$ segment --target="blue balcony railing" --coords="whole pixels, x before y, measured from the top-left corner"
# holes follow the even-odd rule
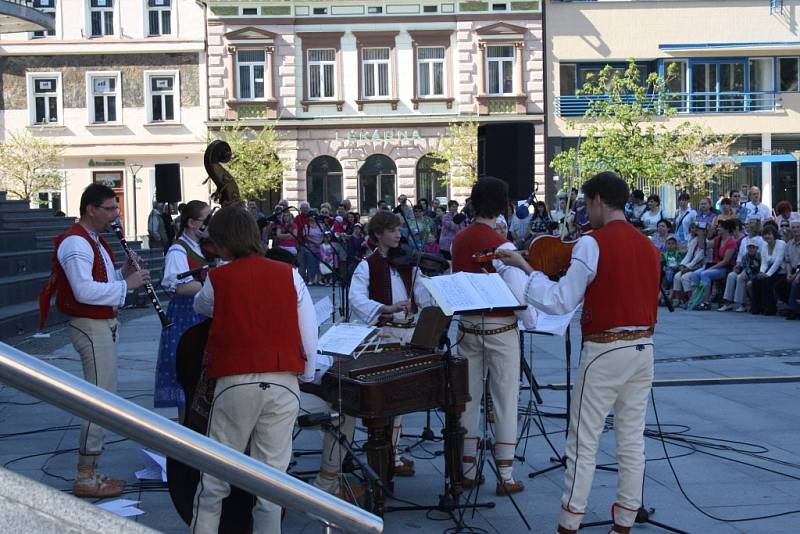
[[[667,103],[679,113],[697,114],[702,113],[738,113],[761,112],[774,112],[781,108],[780,94],[773,92],[709,92],[707,93],[674,93],[667,95]],[[581,96],[572,95],[555,98],[555,113],[560,116],[583,116],[588,109],[591,101],[602,100],[608,98],[604,96]],[[631,103],[635,100],[630,96],[622,100]],[[654,105],[654,100],[648,101]]]

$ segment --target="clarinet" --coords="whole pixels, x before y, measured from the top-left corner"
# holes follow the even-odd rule
[[[170,328],[173,324],[168,318],[162,307],[153,287],[149,281],[144,287],[159,318],[163,328]],[[122,247],[126,255],[137,272],[142,271],[127,242],[124,238],[122,229],[119,223],[113,222],[111,226],[119,240]]]

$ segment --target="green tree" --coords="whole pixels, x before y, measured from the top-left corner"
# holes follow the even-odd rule
[[[9,132],[6,140],[0,143],[0,190],[5,190],[10,194],[18,198],[29,202],[40,190],[61,189],[63,182],[63,178],[59,168],[62,160],[63,146],[52,143],[46,139],[34,137],[31,133],[26,130]]]
[[[282,142],[278,133],[271,125],[266,124],[260,131],[237,123],[231,126],[221,128],[219,132],[213,133],[213,138],[225,140],[230,146],[232,153],[232,160],[225,166],[235,179],[243,199],[264,199],[269,191],[279,191],[282,187],[284,175],[289,170],[289,164],[280,157]]]
[[[551,167],[563,177],[573,177],[576,185],[599,171],[613,170],[629,183],[653,188],[669,183],[680,189],[701,190],[722,173],[732,171],[737,166],[729,153],[735,137],[713,135],[707,128],[685,121],[675,125],[666,120],[677,113],[679,107],[685,104],[679,96],[670,95],[667,88],[677,71],[669,71],[664,78],[653,72],[644,79],[632,59],[624,71],[606,66],[595,76],[589,79],[577,93],[589,102],[580,125],[583,129],[579,146],[560,153],[551,161]],[[575,121],[569,121],[568,126],[574,130],[579,124]]]
[[[467,122],[451,123],[448,128],[448,135],[440,136],[437,148],[430,156],[434,159],[433,168],[442,175],[442,182],[457,187],[471,187],[478,178],[478,123],[469,121]]]

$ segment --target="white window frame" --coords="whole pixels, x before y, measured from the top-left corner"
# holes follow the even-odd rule
[[[417,97],[421,99],[430,98],[441,98],[446,96],[447,90],[447,67],[446,63],[447,53],[447,47],[440,45],[432,46],[419,46],[416,48],[417,82]],[[442,93],[434,93],[434,64],[441,64],[442,72]],[[443,57],[434,59],[420,59],[419,54],[420,50],[435,48],[443,50]],[[422,82],[422,77],[421,73],[424,68],[428,71],[429,93],[423,93],[421,84]]]
[[[363,47],[358,51],[361,55],[362,83],[362,98],[366,100],[383,100],[391,98],[392,90],[392,74],[391,63],[392,51],[391,47],[385,46],[370,46]],[[387,55],[386,59],[366,59],[365,57],[367,50],[387,50]],[[372,81],[375,95],[366,95],[367,79],[367,67],[372,65]],[[386,65],[386,78],[385,82],[386,90],[386,94],[380,94],[380,65]]]
[[[143,0],[145,9],[144,24],[144,35],[147,37],[172,36],[176,35],[176,17],[177,11],[174,7],[177,0],[160,0],[169,2],[169,6],[150,6],[150,0]],[[154,34],[150,32],[150,12],[158,12],[158,21],[159,33]],[[163,13],[168,11],[170,20],[170,32],[163,32]]]
[[[62,74],[59,72],[40,72],[32,73],[28,72],[26,75],[28,97],[29,123],[32,127],[63,126],[64,116]],[[58,117],[56,121],[36,124],[36,110],[34,88],[35,80],[42,79],[52,79],[56,79],[57,88],[54,90],[57,103],[57,111]]]
[[[250,101],[261,101],[266,100],[266,92],[267,83],[272,83],[266,79],[267,75],[267,51],[263,48],[258,49],[236,48],[236,96],[237,100]],[[242,78],[240,74],[240,67],[247,66],[250,73],[250,80],[251,84],[250,88],[252,97],[242,97],[241,86]],[[262,80],[262,88],[263,96],[259,97],[255,97],[255,82],[254,67],[261,65],[263,69]],[[264,54],[264,58],[263,62],[255,61],[239,61],[239,52],[257,51]]]
[[[515,45],[512,43],[492,43],[486,45],[486,58],[484,68],[486,83],[486,94],[492,96],[506,96],[515,95],[516,79],[516,60]],[[491,82],[489,65],[492,63],[498,63],[498,87],[502,92],[503,80],[503,74],[502,64],[507,61],[510,61],[511,65],[512,78],[511,91],[507,93],[503,92],[490,93]],[[489,49],[493,47],[507,47],[512,50],[512,54],[509,58],[508,56],[493,58],[489,57]]]
[[[337,99],[337,81],[338,71],[336,57],[337,52],[335,48],[325,47],[315,47],[306,50],[306,64],[307,90],[308,100],[313,101],[332,101]],[[325,65],[332,65],[333,69],[333,94],[329,96],[323,96],[323,90],[326,84],[325,69]],[[311,87],[311,72],[312,66],[319,66],[320,75],[319,77],[320,85],[319,90],[320,96],[313,97]],[[311,52],[317,50],[330,50],[334,52],[334,60],[329,60],[310,61]]]
[[[145,103],[147,114],[147,125],[156,125],[165,124],[172,125],[181,123],[181,104],[179,70],[168,70],[158,71],[151,70],[144,71],[145,97]],[[161,120],[155,121],[153,118],[152,94],[151,85],[151,78],[156,77],[165,77],[170,76],[174,77],[173,86],[173,114],[174,116],[172,120]]]
[[[87,8],[87,29],[86,33],[88,38],[99,38],[118,35],[119,29],[119,17],[117,11],[118,0],[94,0],[97,1],[101,1],[110,2],[112,6],[94,7],[91,5],[93,0],[85,0]],[[102,14],[101,19],[101,27],[102,33],[98,35],[92,35],[92,14],[95,12],[99,12]],[[106,23],[105,22],[106,18],[104,13],[111,12],[113,32],[107,33]]]
[[[43,31],[44,35],[37,36],[35,34],[40,32],[29,32],[29,39],[33,40],[38,39],[42,39],[53,38],[58,36],[57,27],[58,25],[56,20],[58,16],[58,0],[52,0],[53,6],[51,7],[33,7],[44,14],[52,13],[53,17],[53,24],[54,28],[52,36],[47,31]]]
[[[122,96],[121,75],[119,71],[90,71],[86,73],[87,118],[89,126],[102,125],[117,125],[122,123]],[[115,96],[115,111],[116,119],[113,121],[95,121],[95,100],[93,78],[115,78],[115,91],[112,96]],[[111,96],[110,92],[104,96]]]

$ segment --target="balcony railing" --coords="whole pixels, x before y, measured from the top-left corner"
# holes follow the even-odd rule
[[[781,109],[781,103],[780,94],[773,92],[714,92],[700,93],[672,93],[666,96],[667,103],[679,113],[689,114],[710,113],[734,113],[773,112]],[[557,97],[554,104],[556,114],[564,117],[584,115],[589,108],[592,101],[605,100],[606,96],[597,96],[572,95]],[[623,102],[634,103],[634,96],[623,97]],[[655,106],[654,98],[646,102]]]

